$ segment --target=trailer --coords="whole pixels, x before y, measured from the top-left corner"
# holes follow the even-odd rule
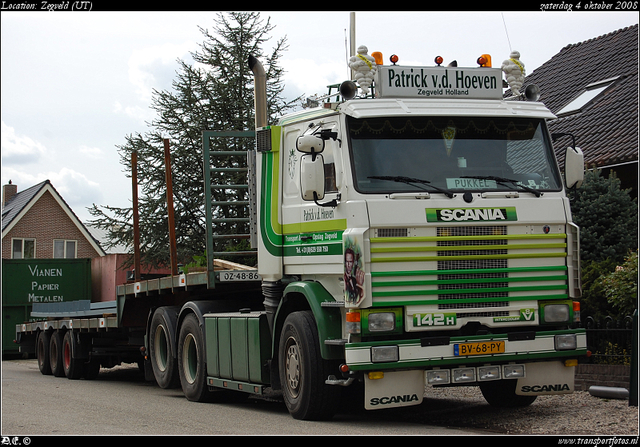
[[[282,116],[276,125],[267,125],[266,73],[254,56],[248,61],[255,78],[256,130],[248,132],[203,131],[204,176],[207,214],[207,270],[118,286],[117,297],[108,310],[89,303],[75,319],[68,310],[46,315],[46,320],[16,326],[21,349],[37,353],[42,372],[75,378],[95,376],[97,365],[108,366],[123,361],[139,361],[147,376],[164,388],[180,386],[189,401],[213,401],[220,391],[257,394],[279,391],[292,417],[299,419],[328,419],[339,409],[343,390],[355,391],[368,411],[421,404],[426,387],[479,386],[488,403],[498,406],[526,406],[542,394],[572,393],[575,364],[586,354],[586,332],[578,327],[580,294],[579,228],[573,223],[566,191],[581,184],[584,168],[581,149],[568,146],[562,172],[556,160],[546,122],[555,116],[538,100],[535,86],[520,92],[512,65],[518,66],[515,55],[501,68],[492,68],[489,55],[480,56],[477,67],[435,66],[413,67],[382,63],[382,56],[361,47],[351,61],[356,76],[319,101],[318,107]],[[249,206],[250,243],[257,252],[258,268],[229,264],[217,270],[213,227],[216,206]],[[247,157],[247,185],[212,185],[217,155]],[[243,153],[218,152],[211,141],[225,136],[255,138],[255,148]],[[211,189],[248,187],[249,200],[244,203],[215,202]],[[504,98],[503,71],[514,95]]]

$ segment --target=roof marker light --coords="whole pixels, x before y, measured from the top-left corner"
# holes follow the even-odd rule
[[[391,63],[394,65],[397,63],[399,59],[397,55],[393,54],[390,58]]]
[[[440,66],[443,62],[443,58],[440,56],[436,56],[434,60],[434,62],[438,65],[436,66]]]
[[[375,51],[377,52],[372,52],[371,55],[374,58],[376,65],[383,65],[383,56],[381,52],[379,52]]]
[[[477,63],[482,67],[491,67],[491,56],[488,54],[483,54],[477,59]]]

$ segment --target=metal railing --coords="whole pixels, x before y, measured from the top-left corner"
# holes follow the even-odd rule
[[[621,319],[615,319],[609,316],[597,320],[590,316],[584,319],[582,327],[586,328],[587,342],[587,349],[591,352],[590,363],[630,365],[633,352],[633,316],[627,316]]]

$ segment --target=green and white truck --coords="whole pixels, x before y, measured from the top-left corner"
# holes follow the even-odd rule
[[[344,390],[356,390],[368,410],[422,404],[426,387],[479,386],[490,405],[527,406],[540,394],[572,393],[576,361],[587,352],[585,331],[578,328],[580,287],[579,229],[572,221],[566,190],[580,185],[584,168],[581,150],[569,146],[560,171],[546,122],[555,117],[537,98],[535,86],[505,99],[501,68],[481,67],[414,67],[366,63],[375,75],[371,93],[358,95],[358,86],[349,80],[340,86],[337,102],[323,97],[320,107],[302,110],[280,118],[277,125],[267,125],[266,78],[261,62],[251,56],[249,65],[255,76],[256,131],[247,133],[203,132],[208,219],[208,248],[213,248],[212,223],[216,204],[211,197],[211,169],[216,169],[213,136],[256,136],[255,150],[247,152],[252,244],[257,250],[258,268],[236,266],[214,271],[215,252],[208,250],[208,270],[119,286],[112,316],[48,314],[46,319],[17,326],[17,337],[24,351],[37,352],[44,373],[50,372],[46,364],[60,351],[65,373],[69,378],[94,377],[97,365],[108,366],[119,361],[140,361],[161,387],[181,386],[188,400],[208,401],[225,389],[241,393],[281,392],[290,414],[297,419],[325,419],[336,414]],[[48,349],[54,338],[63,340],[61,347]]]

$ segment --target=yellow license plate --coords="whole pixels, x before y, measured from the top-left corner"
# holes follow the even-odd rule
[[[505,353],[505,341],[488,341],[486,342],[464,343],[454,344],[454,355],[457,356],[482,355]]]

